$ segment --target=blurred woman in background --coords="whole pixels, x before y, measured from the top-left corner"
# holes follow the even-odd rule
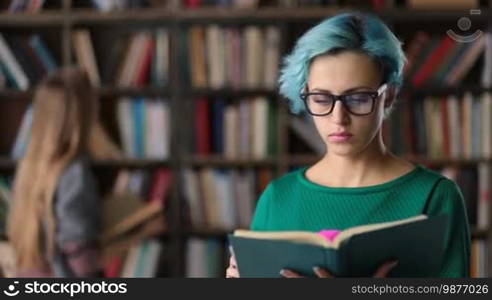
[[[103,131],[98,118],[98,103],[97,98],[86,73],[76,68],[64,68],[53,74],[40,83],[34,94],[34,107],[31,139],[28,145],[26,154],[21,160],[16,173],[13,191],[13,201],[8,223],[8,237],[16,253],[18,277],[85,277],[98,275],[100,270],[98,238],[99,232],[99,197],[95,181],[89,166],[89,159],[110,159],[120,157],[120,152]]]

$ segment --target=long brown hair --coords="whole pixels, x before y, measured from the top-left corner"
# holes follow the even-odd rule
[[[64,68],[45,79],[36,89],[34,95],[34,106],[31,138],[24,158],[20,161],[14,183],[12,208],[9,215],[8,228],[8,237],[16,252],[18,266],[19,270],[37,268],[45,269],[49,266],[47,257],[53,254],[54,249],[56,224],[53,209],[53,201],[54,195],[60,175],[70,162],[79,155],[88,154],[96,159],[106,159],[117,158],[121,155],[118,149],[108,138],[98,120],[97,115],[98,108],[96,96],[86,73],[76,68]]]

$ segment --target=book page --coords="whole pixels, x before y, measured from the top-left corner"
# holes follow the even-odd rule
[[[427,215],[420,215],[396,221],[364,225],[349,228],[343,231],[337,235],[333,242],[333,248],[338,248],[342,241],[349,239],[352,235],[360,234],[366,232],[374,231],[386,228],[393,227],[404,224],[418,221],[422,220],[427,219]]]
[[[381,223],[361,225],[344,230],[337,235],[333,241],[329,241],[318,233],[317,232],[297,231],[260,231],[238,230],[234,230],[234,236],[247,238],[260,239],[283,241],[287,241],[310,244],[328,248],[338,249],[341,243],[354,235],[366,232],[378,230],[427,219],[427,215],[420,215],[401,220]]]
[[[286,241],[296,242],[309,244],[316,245],[328,248],[331,247],[331,243],[322,236],[316,232],[298,231],[260,231],[238,230],[234,230],[234,236],[247,238],[271,240]]]

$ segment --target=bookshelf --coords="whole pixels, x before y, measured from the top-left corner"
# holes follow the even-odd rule
[[[216,169],[241,172],[247,169],[257,173],[263,170],[271,178],[276,178],[296,167],[314,163],[320,157],[312,152],[291,152],[291,144],[295,142],[289,129],[290,115],[284,101],[277,94],[275,89],[261,87],[249,88],[240,87],[202,88],[191,87],[184,79],[185,71],[179,56],[185,51],[179,40],[192,25],[218,24],[227,27],[264,26],[273,25],[279,29],[281,38],[279,48],[280,54],[290,50],[296,37],[305,30],[324,18],[351,9],[342,7],[311,7],[290,9],[286,8],[267,7],[253,10],[241,10],[218,8],[185,9],[179,5],[181,1],[172,1],[168,7],[156,7],[103,13],[84,7],[77,7],[76,1],[62,0],[60,7],[30,14],[0,12],[0,32],[28,34],[37,33],[46,38],[61,66],[73,64],[76,58],[72,49],[74,45],[72,33],[81,28],[90,30],[97,59],[110,51],[104,44],[105,38],[145,29],[167,28],[170,37],[168,82],[163,86],[144,85],[122,87],[102,81],[97,90],[101,100],[101,113],[105,126],[113,137],[120,137],[115,110],[122,97],[139,97],[165,99],[169,106],[170,116],[169,156],[164,159],[133,158],[114,161],[94,161],[94,169],[102,175],[114,177],[119,169],[151,170],[161,167],[171,168],[175,178],[166,212],[168,227],[166,233],[157,236],[166,246],[159,263],[159,276],[180,277],[186,275],[186,264],[187,242],[189,238],[213,239],[225,246],[228,229],[189,228],[183,216],[186,202],[183,192],[187,184],[181,175],[182,170]],[[186,142],[194,132],[191,128],[194,111],[193,105],[198,97],[207,97],[211,103],[217,99],[225,99],[226,103],[263,96],[274,104],[276,111],[276,129],[273,137],[277,143],[276,154],[256,159],[248,157],[225,158],[219,154],[200,155],[191,150]],[[0,89],[0,133],[0,176],[12,176],[17,162],[9,157],[19,124],[32,96],[32,87],[22,91],[10,88]],[[444,27],[455,22],[462,15],[461,11],[450,10],[444,11],[412,10],[396,6],[376,12],[399,34],[406,34],[409,39],[408,32],[438,22]],[[478,93],[492,91],[473,82],[467,82],[457,87],[445,87],[434,85],[416,88],[406,84],[401,92],[416,95],[445,95],[462,94],[467,91]],[[445,158],[431,159],[421,156],[405,155],[411,161],[430,166],[475,166],[481,162],[492,166],[492,158],[452,159]],[[488,273],[492,275],[492,227],[487,230],[472,227],[472,237],[486,240],[489,248]],[[481,15],[473,19],[482,29],[489,26],[491,10],[483,7]],[[219,268],[225,272],[227,250],[223,246]],[[112,180],[102,180],[102,184],[110,185]],[[110,186],[103,186],[102,190],[110,190]],[[256,189],[255,198],[261,192]],[[4,118],[6,110],[9,114]],[[98,66],[101,72],[102,64]]]

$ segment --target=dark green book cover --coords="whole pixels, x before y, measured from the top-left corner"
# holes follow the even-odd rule
[[[290,269],[309,277],[315,277],[312,267],[317,266],[324,267],[337,277],[372,277],[378,267],[388,260],[397,259],[400,263],[389,273],[389,277],[438,277],[443,255],[443,243],[448,220],[446,214],[396,226],[357,234],[341,242],[339,249],[327,248],[322,246],[286,241],[248,238],[229,235],[229,241],[233,248],[241,278],[256,278],[281,277],[279,273],[282,268]]]

